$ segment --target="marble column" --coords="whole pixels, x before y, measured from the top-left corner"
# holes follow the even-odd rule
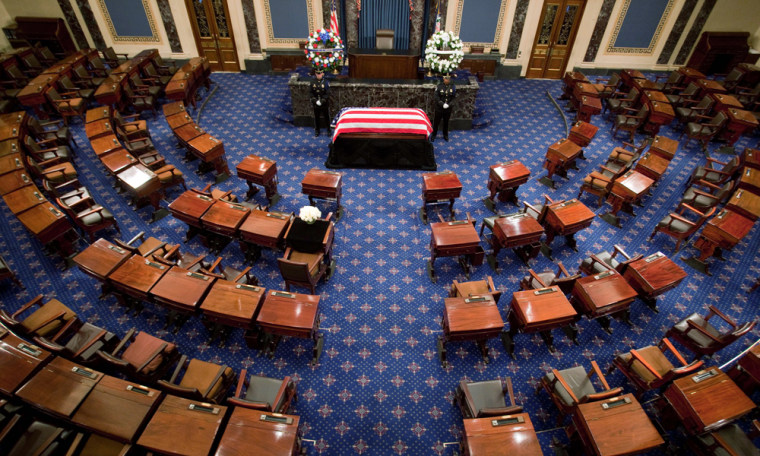
[[[681,65],[685,64],[687,59],[691,53],[693,47],[697,42],[706,21],[716,3],[716,0],[705,0],[697,16],[694,21],[688,34],[682,45],[680,50],[674,63],[677,65]]]
[[[673,27],[670,32],[666,42],[660,55],[657,62],[659,64],[667,64],[669,61],[675,48],[696,5],[697,0],[686,0],[683,5],[681,10]]]
[[[242,3],[249,47],[249,51],[254,54],[261,53],[261,48],[253,1],[254,0],[243,0]]]
[[[91,8],[90,3],[86,0],[76,0],[81,14],[87,26],[96,48],[101,49],[106,48],[106,45]]]
[[[410,12],[410,22],[409,45],[409,50],[417,52],[421,49],[422,43],[422,36],[424,32],[424,16],[425,0],[413,0],[413,11]]]
[[[354,48],[358,47],[358,16],[359,12],[356,4],[356,0],[346,0],[346,20],[347,24],[344,25],[346,31],[347,43],[348,48]]]
[[[597,21],[584,58],[584,62],[594,62],[600,46],[612,12],[616,2],[616,0],[605,0],[597,17]]]
[[[157,0],[158,6],[171,49],[172,53],[182,53],[183,51],[174,20],[168,0]]]
[[[524,26],[526,15],[530,0],[518,0],[516,7],[512,28],[510,34],[506,56],[507,59],[516,59],[518,53]]]
[[[74,39],[80,49],[85,49],[90,47],[82,28],[74,11],[69,0],[58,0],[58,3],[61,9],[69,27],[74,35]]]

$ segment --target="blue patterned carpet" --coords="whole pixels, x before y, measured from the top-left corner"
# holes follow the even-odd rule
[[[183,354],[268,376],[293,376],[298,383],[299,400],[292,412],[302,417],[302,431],[309,454],[453,454],[454,448],[443,445],[460,439],[462,418],[452,399],[459,380],[485,380],[511,376],[517,397],[540,432],[544,453],[551,454],[551,438],[567,441],[562,429],[554,429],[556,409],[545,394],[533,395],[537,382],[547,370],[580,364],[587,367],[593,359],[605,370],[616,353],[656,343],[673,323],[712,304],[739,322],[758,318],[759,291],[749,296],[745,290],[760,273],[760,230],[756,227],[723,261],[713,264],[714,277],[702,275],[684,266],[690,277],[659,300],[660,314],[654,314],[638,300],[632,304],[633,328],[613,320],[611,337],[595,322],[581,319],[578,347],[556,330],[556,353],[550,354],[538,335],[517,335],[516,360],[510,359],[497,339],[488,342],[492,362],[484,365],[473,342],[449,345],[449,367],[443,370],[436,353],[443,303],[452,280],[466,280],[453,258],[438,259],[439,282],[432,284],[426,274],[431,229],[419,221],[421,177],[418,171],[345,170],[343,200],[347,215],[337,223],[335,254],[339,266],[332,280],[318,287],[325,344],[320,364],[310,368],[311,342],[295,339],[283,340],[272,360],[245,346],[241,331],[234,331],[226,347],[210,346],[200,317],[191,318],[178,335],[162,331],[164,310],[150,304],[139,317],[126,316],[113,297],[98,301],[98,283],[74,268],[61,273],[62,261],[44,256],[40,244],[30,236],[5,205],[1,205],[0,251],[28,288],[21,292],[9,282],[2,283],[2,308],[13,311],[40,292],[74,307],[87,320],[122,335],[133,326],[177,343]],[[531,180],[519,189],[519,199],[538,204],[545,193],[555,199],[576,197],[582,178],[603,163],[611,150],[622,141],[610,138],[610,121],[598,116],[592,122],[602,128],[586,152],[588,159],[553,191],[538,182],[547,145],[563,137],[566,127],[545,92],[560,96],[560,81],[517,80],[483,82],[478,101],[492,121],[485,129],[451,132],[451,142],[435,141],[438,170],[455,170],[465,187],[455,207],[462,217],[466,210],[479,220],[491,214],[483,205],[489,165],[516,157],[532,170]],[[231,169],[248,153],[262,154],[278,161],[281,200],[274,209],[291,212],[308,203],[299,186],[303,176],[311,167],[322,167],[328,151],[327,137],[314,138],[312,128],[299,128],[274,120],[288,91],[286,76],[213,74],[218,89],[203,110],[200,126],[223,140]],[[626,217],[620,230],[599,219],[577,236],[579,253],[566,248],[562,239],[554,241],[555,256],[573,272],[587,255],[622,244],[629,253],[673,252],[674,240],[659,233],[650,244],[647,239],[658,221],[677,205],[691,171],[706,160],[695,142],[688,150],[680,149],[663,180],[633,218]],[[80,150],[74,162],[83,183],[116,215],[125,240],[143,230],[167,242],[181,243],[186,226],[170,216],[149,226],[150,208],[133,211],[116,191],[88,144],[81,122],[73,127]],[[188,187],[201,188],[213,178],[194,175],[196,163],[182,164],[183,155],[162,115],[147,119],[155,145],[170,162],[186,173]],[[527,269],[510,250],[500,254],[500,269],[494,273],[485,263],[476,270],[473,281],[490,275],[505,294],[500,301],[502,316]],[[273,252],[267,252],[253,267],[258,278],[268,289],[284,289]],[[707,363],[723,363],[759,337],[757,330]],[[242,266],[244,260],[236,242],[222,252],[229,265]],[[244,196],[245,182],[234,176],[218,187]],[[633,391],[617,370],[608,376],[609,384]],[[736,148],[757,147],[758,136],[741,138]],[[541,255],[532,265],[537,272],[554,266]],[[206,252],[197,238],[182,248],[195,253]],[[581,199],[599,215],[609,208],[596,209],[595,197],[586,195]],[[683,266],[679,256],[697,252],[689,246],[673,258]],[[680,133],[665,127],[662,134],[676,139]],[[512,213],[516,207],[499,203],[498,210]],[[263,191],[253,199],[265,204]],[[182,190],[174,190],[168,196],[171,201]],[[324,214],[333,206],[321,205]]]

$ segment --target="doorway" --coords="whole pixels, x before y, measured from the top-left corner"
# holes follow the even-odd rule
[[[585,6],[586,0],[544,0],[544,3],[525,78],[536,78],[559,79],[564,74]]]
[[[200,55],[207,58],[212,71],[227,71],[238,72],[240,68],[230,21],[230,17],[227,0],[185,0],[186,6],[199,52]]]

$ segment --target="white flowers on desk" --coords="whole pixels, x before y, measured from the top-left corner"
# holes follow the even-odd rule
[[[321,218],[321,211],[317,207],[311,206],[305,206],[300,209],[299,214],[299,218],[304,221],[308,223],[313,223]]]

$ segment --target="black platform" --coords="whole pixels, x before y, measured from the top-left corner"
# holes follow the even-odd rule
[[[435,160],[433,143],[420,137],[413,139],[379,135],[374,135],[363,137],[356,135],[349,136],[339,136],[330,146],[330,151],[325,166],[329,168],[354,168],[393,169],[436,170],[437,166]]]

